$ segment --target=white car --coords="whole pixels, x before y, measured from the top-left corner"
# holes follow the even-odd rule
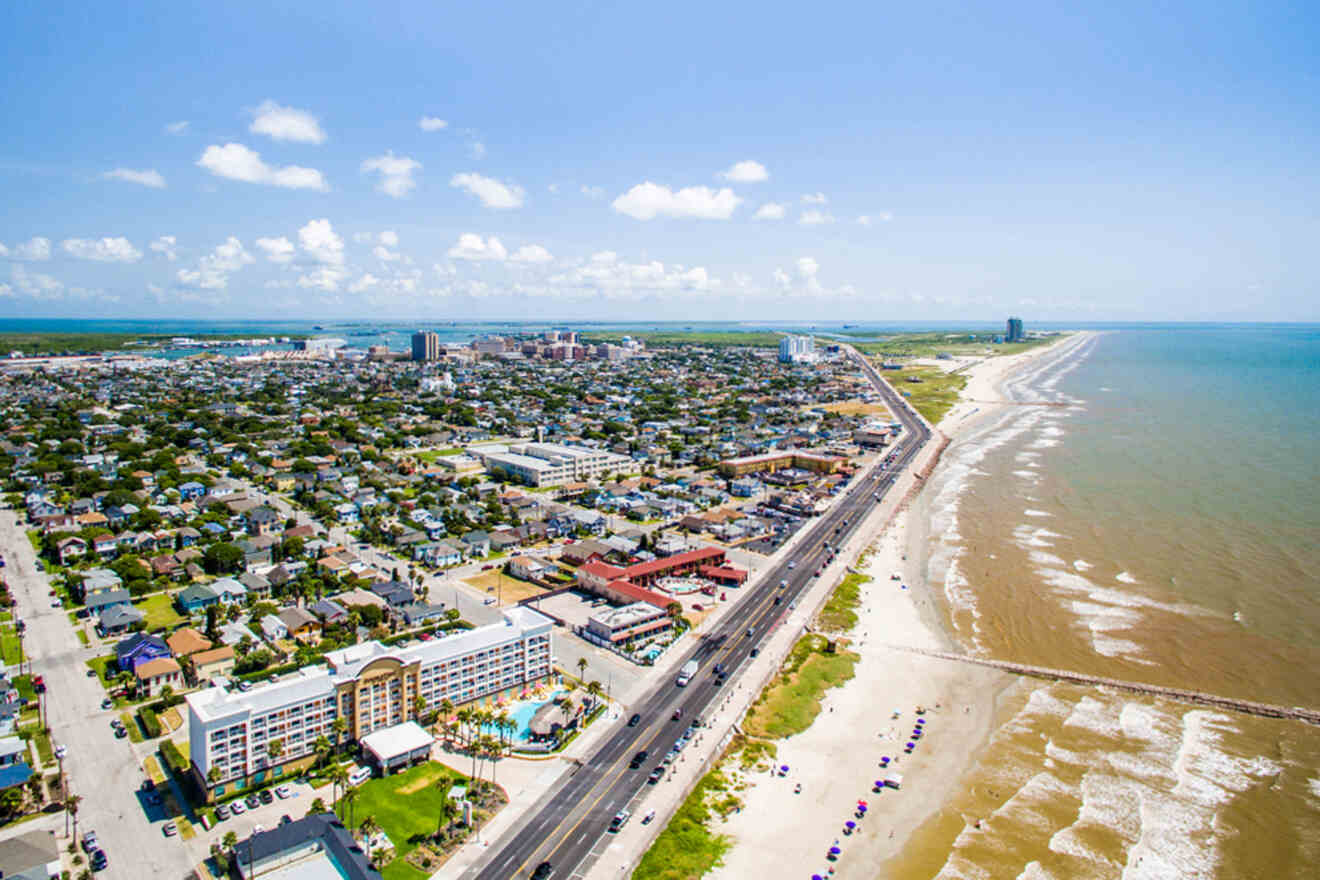
[[[275,788],[274,792],[277,797],[281,799],[286,799],[292,796],[292,792],[288,784],[283,784]]]

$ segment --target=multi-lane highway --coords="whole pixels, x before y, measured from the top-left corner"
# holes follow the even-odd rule
[[[530,809],[526,819],[491,846],[491,855],[466,875],[477,880],[506,880],[530,876],[544,861],[550,863],[555,877],[569,878],[607,828],[613,815],[634,797],[650,773],[692,720],[698,718],[734,684],[747,658],[800,595],[813,583],[816,573],[847,540],[873,506],[891,489],[896,479],[930,437],[930,430],[864,359],[850,348],[849,352],[904,426],[903,436],[886,457],[889,463],[860,474],[827,513],[797,536],[781,561],[744,589],[749,591],[727,614],[719,628],[701,638],[682,660],[697,660],[701,669],[687,687],[677,687],[673,676],[661,681],[630,709],[642,717],[637,726],[619,726],[575,772]],[[644,749],[649,755],[637,768],[630,766],[633,756]],[[717,663],[730,674],[723,685],[713,671]],[[683,714],[678,722],[671,718],[679,708]]]

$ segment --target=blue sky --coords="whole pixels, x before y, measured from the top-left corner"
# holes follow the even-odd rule
[[[0,14],[5,134],[0,147],[0,314],[16,317],[402,318],[992,320],[1012,311],[1035,320],[1320,320],[1320,52],[1320,14],[1314,4],[1055,4],[666,4],[208,3],[72,4],[7,4]]]

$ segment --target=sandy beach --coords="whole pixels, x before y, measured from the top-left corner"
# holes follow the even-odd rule
[[[910,507],[897,513],[886,530],[873,536],[863,569],[872,579],[863,588],[851,647],[860,655],[854,679],[824,695],[822,714],[807,732],[779,741],[777,764],[791,768],[786,775],[733,771],[745,807],[714,828],[735,841],[722,866],[709,874],[715,878],[828,876],[871,880],[884,872],[882,863],[899,853],[910,833],[947,800],[993,730],[1000,700],[1015,679],[998,672],[897,650],[895,646],[937,650],[956,649],[947,634],[939,598],[921,579],[928,540],[928,522],[919,493]],[[937,363],[943,368],[966,370],[969,380],[961,400],[936,427],[948,438],[958,437],[1004,406],[998,387],[1005,377],[1045,357],[1066,357],[1081,341],[1078,333],[1051,346],[1014,356]],[[901,789],[872,790],[874,781],[896,772],[903,776]],[[903,750],[920,717],[925,731],[910,755]],[[859,799],[868,802],[864,819],[855,814]],[[826,859],[832,845],[842,850],[835,861]],[[881,769],[884,757],[890,758],[890,774]],[[847,834],[847,821],[856,823],[856,829]]]

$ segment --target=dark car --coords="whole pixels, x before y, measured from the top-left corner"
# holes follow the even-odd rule
[[[641,718],[640,714],[633,714],[628,722],[628,727],[633,727],[637,726],[641,722]]]
[[[245,800],[247,807],[254,809],[260,805],[261,801],[257,794],[254,793],[247,796]]]
[[[759,647],[753,647],[750,652],[750,656],[754,658],[758,656],[760,652]]]
[[[531,874],[531,880],[549,880],[553,872],[553,868],[550,862],[546,861],[539,864]]]
[[[666,768],[662,765],[661,765],[654,768],[648,777],[647,782],[653,785],[659,782],[664,775]]]
[[[108,863],[108,859],[103,849],[94,849],[89,854],[89,859],[92,870],[97,871],[107,868]]]
[[[122,726],[115,728],[114,734],[116,738],[124,738],[128,736],[128,731],[123,727]]]
[[[777,606],[781,604],[782,600],[782,596],[775,596],[773,604]]]
[[[639,768],[645,761],[649,754],[647,750],[641,750],[634,755],[630,762],[630,766],[633,770]]]
[[[280,818],[278,824],[282,826],[294,822],[289,814],[283,814]]]
[[[262,804],[271,804],[275,799],[273,793],[268,789],[264,789],[258,793]]]
[[[225,820],[229,818],[230,812],[228,805],[224,804],[218,804],[215,809],[215,814],[218,820]]]

